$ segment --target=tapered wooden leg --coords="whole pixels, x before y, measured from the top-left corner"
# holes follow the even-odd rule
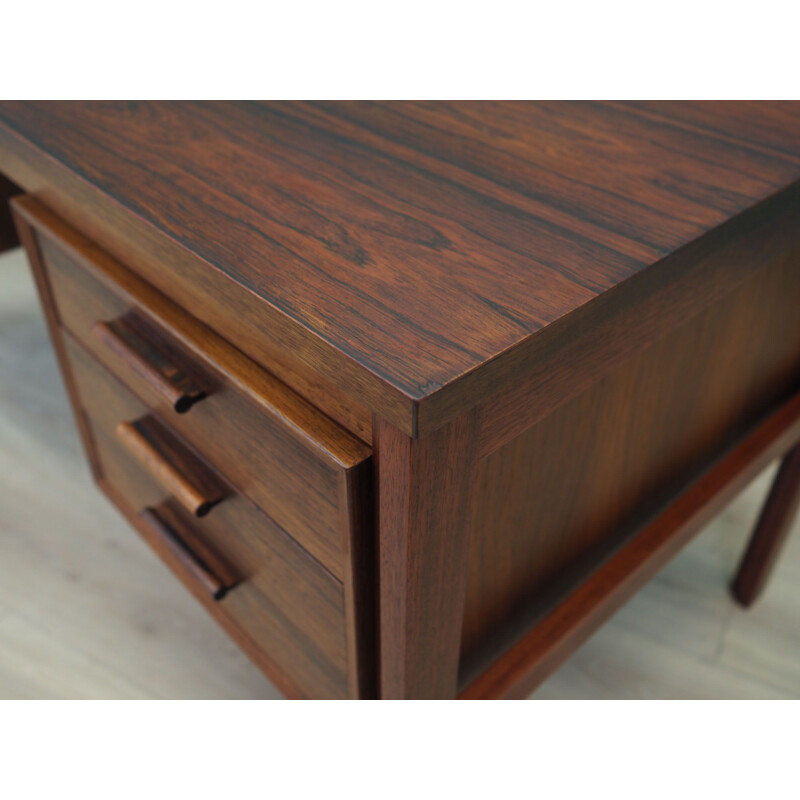
[[[475,415],[467,414],[422,439],[413,439],[379,419],[375,421],[374,456],[377,464],[379,553],[380,697],[386,699],[454,699],[456,695],[466,582],[466,565],[477,451]]]
[[[800,502],[800,444],[785,456],[763,508],[757,524],[732,586],[732,594],[741,605],[748,607],[756,600],[763,590],[789,532]]]

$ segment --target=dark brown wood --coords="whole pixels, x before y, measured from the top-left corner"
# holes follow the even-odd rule
[[[18,246],[20,242],[14,223],[9,202],[12,197],[23,193],[23,191],[2,174],[0,174],[0,252]]]
[[[800,253],[793,251],[769,263],[751,260],[750,275],[738,285],[729,286],[726,294],[710,293],[704,310],[661,332],[661,337],[633,358],[607,363],[600,378],[582,389],[583,376],[575,373],[560,403],[544,388],[524,399],[515,391],[516,406],[505,405],[505,415],[516,424],[499,423],[490,415],[499,410],[500,400],[478,410],[481,426],[480,442],[489,452],[479,459],[477,485],[481,488],[474,501],[462,643],[462,661],[488,663],[553,597],[581,580],[583,572],[623,539],[664,500],[672,497],[756,420],[800,389],[800,329],[796,304],[800,293]],[[546,408],[542,419],[526,429],[519,422],[538,417],[537,401]],[[740,263],[732,255],[727,262],[732,273]],[[586,372],[594,372],[597,362],[590,361]],[[564,353],[563,371],[570,362]]]
[[[203,561],[216,555],[252,585],[248,568],[259,568],[257,525],[242,524],[253,551],[230,553],[222,523],[243,507],[273,518],[304,558],[338,589],[336,634],[307,617],[290,637],[274,615],[286,610],[283,581],[255,593],[231,591],[222,604],[244,604],[235,616],[292,694],[448,698],[470,683],[469,696],[517,694],[557,663],[696,529],[696,524],[751,474],[742,452],[760,464],[762,448],[738,449],[748,430],[800,389],[800,270],[800,103],[669,104],[595,103],[242,103],[0,104],[0,169],[32,195],[16,201],[56,340],[77,378],[76,413],[92,418],[86,445],[101,437],[101,483],[141,532],[140,508],[172,502],[109,437],[119,423],[153,415],[231,489],[231,496],[203,521],[187,517],[188,547]],[[90,331],[111,320],[129,323],[150,351],[145,359],[191,375],[207,396],[181,415],[139,359],[120,358]],[[263,615],[276,640],[272,645],[257,630]],[[192,577],[169,553],[165,558],[186,582]]]
[[[195,310],[246,352],[271,365],[271,354],[292,352],[295,359],[412,436],[422,434],[513,383],[513,371],[503,370],[461,392],[460,381],[652,266],[663,287],[672,279],[665,258],[796,182],[800,174],[800,107],[796,104],[727,105],[724,135],[674,119],[667,108],[657,121],[640,107],[601,103],[361,104],[124,104],[4,103],[0,108],[0,169],[66,216],[145,277]],[[756,112],[772,134],[763,142],[749,120]],[[616,312],[637,298],[624,294],[606,301]]]
[[[147,337],[135,328],[135,320],[122,317],[112,321],[98,321],[91,328],[93,334],[99,337],[102,342],[126,363],[128,367],[150,383],[154,390],[163,396],[177,413],[185,413],[197,402],[206,396],[207,391],[171,359],[158,344],[148,341]]]
[[[147,415],[135,421],[123,421],[117,424],[115,431],[118,440],[139,463],[192,514],[198,517],[204,516],[218,503],[224,499],[227,490],[193,456],[190,451],[153,417]]]
[[[306,343],[299,333],[276,326],[272,339],[260,335],[271,316],[261,314],[260,305],[251,295],[221,273],[206,270],[207,265],[132,216],[125,208],[108,202],[108,197],[55,161],[31,159],[17,149],[23,144],[14,138],[4,140],[5,129],[0,123],[0,171],[24,176],[27,191],[48,203],[35,202],[42,216],[48,215],[55,224],[77,226],[106,252],[143,274],[166,294],[177,300],[256,361],[267,366],[271,372],[364,441],[371,442],[372,416],[356,392],[346,393],[311,367],[311,363],[329,364],[329,370],[336,367],[337,359],[316,342]],[[223,314],[224,308],[237,308],[236,315]],[[164,264],[169,264],[169,280],[165,280]],[[76,233],[82,245],[90,241]],[[58,217],[47,208],[57,210]]]
[[[162,490],[114,447],[113,427],[121,417],[109,412],[120,405],[106,401],[120,393],[104,391],[111,386],[107,380],[77,376],[77,343],[69,344],[61,332],[52,291],[39,252],[36,234],[24,217],[15,213],[15,221],[32,266],[46,318],[83,443],[97,484],[199,601],[287,697],[350,697],[350,670],[358,667],[348,663],[343,587],[323,568],[311,559],[277,525],[240,497],[228,498],[215,514],[190,523],[179,507],[169,506]],[[142,508],[154,506],[182,521],[181,531],[203,529],[188,541],[189,546],[230,585],[244,579],[235,592],[217,603],[140,516]],[[83,409],[90,398],[106,417],[102,430],[91,427]],[[147,410],[131,396],[124,407],[132,419]],[[80,364],[92,364],[85,353]]]
[[[560,603],[530,629],[528,633],[485,671],[467,683],[459,696],[464,699],[524,698],[672,557],[729,501],[773,459],[795,445],[800,437],[800,395],[797,395],[769,417],[715,464],[626,544],[600,566]]]
[[[70,405],[91,472],[95,480],[99,480],[99,468],[96,460],[90,431],[81,407],[76,385],[71,372],[64,344],[59,334],[59,322],[52,291],[47,273],[44,268],[36,234],[30,224],[13,203],[11,207],[16,229],[21,243],[25,250],[37,289],[51,341],[53,345],[62,378],[70,400]]]
[[[233,622],[223,611],[220,604],[213,600],[205,589],[196,582],[192,576],[159,537],[153,535],[152,528],[142,518],[140,514],[118,490],[101,476],[98,481],[98,486],[111,503],[150,546],[164,563],[232,639],[267,676],[285,697],[292,699],[305,699],[309,695],[299,687],[293,675],[289,674],[285,666],[278,663],[252,634],[254,633]]]
[[[167,299],[74,232],[28,197],[16,202],[17,210],[35,224],[60,321],[106,366],[209,461],[217,466],[240,491],[249,496],[341,580],[346,572],[341,529],[342,487],[351,479],[348,474],[370,458],[370,449]],[[152,342],[207,392],[206,398],[185,415],[175,415],[172,402],[126,360],[122,360],[91,332],[98,319],[135,318],[137,327]]]
[[[218,608],[226,628],[240,628],[295,687],[293,694],[322,698],[345,698],[349,696],[346,629],[343,586],[314,561],[273,522],[242,497],[233,495],[203,519],[190,516],[119,447],[103,425],[90,420],[101,471],[101,487],[112,486],[135,518],[143,508],[156,507],[178,522],[188,547],[205,563],[225,562],[239,583],[219,601],[213,600],[191,571],[147,524],[137,524],[138,531],[147,530],[147,541],[196,596],[205,594],[206,605]]]
[[[657,124],[663,121],[673,125],[679,125],[692,132],[709,133],[737,145],[743,145],[765,153],[778,151],[790,158],[798,158],[793,146],[786,148],[785,131],[793,125],[797,103],[769,104],[754,101],[733,103],[710,101],[698,101],[690,103],[674,101],[637,101],[624,104],[616,103],[609,104],[618,107],[634,108]]]
[[[481,406],[480,452],[485,456],[547,416],[573,396],[589,388],[615,368],[639,358],[668,333],[703,314],[711,306],[721,307],[733,291],[745,284],[758,287],[765,267],[780,262],[791,271],[791,263],[800,251],[800,192],[797,187],[789,192],[793,197],[781,212],[776,206],[777,198],[763,204],[735,225],[726,225],[669,259],[670,282],[664,286],[655,271],[642,272],[565,320],[569,325],[553,324],[531,347],[517,349],[462,381],[466,390],[470,382],[492,382],[498,371],[514,377],[514,385]],[[736,327],[739,339],[748,334],[744,320]],[[619,303],[625,310],[609,313],[609,306]],[[631,302],[619,300],[624,293]]]
[[[173,514],[177,514],[189,548],[230,583],[240,583],[223,602],[243,609],[240,624],[256,626],[250,634],[277,664],[288,663],[303,676],[300,682],[308,696],[349,696],[350,690],[360,692],[359,665],[349,659],[358,658],[363,640],[351,642],[345,614],[345,590],[341,583],[310,557],[266,515],[238,494],[231,494],[203,518],[190,517],[180,504],[170,500],[171,495],[116,443],[115,429],[120,419],[139,418],[147,409],[68,335],[64,334],[68,364],[78,387],[80,404],[90,421],[100,457],[102,486],[113,486],[117,495],[126,498],[126,506],[137,516],[144,507],[164,508],[166,501]],[[268,611],[277,621],[260,632],[262,599],[234,597],[249,581],[266,594]],[[318,595],[335,604],[337,617],[331,617],[331,611],[314,607]],[[304,658],[327,665],[322,671],[305,665]],[[276,644],[271,641],[277,622],[284,626]],[[185,582],[193,580],[184,569],[181,574]],[[330,656],[319,656],[318,647]],[[358,627],[360,618],[355,617],[353,625]],[[351,677],[350,670],[356,670],[356,678]]]
[[[788,453],[783,460],[732,585],[733,596],[742,605],[749,608],[763,591],[789,533],[800,503],[800,445]]]
[[[378,505],[380,635],[380,696],[385,699],[446,699],[456,696],[459,648],[466,573],[466,557],[477,441],[474,415],[465,415],[426,438],[416,441],[377,418],[374,441],[377,471]]]
[[[377,557],[374,530],[373,466],[371,458],[349,471],[340,486],[340,509],[345,565],[344,584],[347,627],[350,696],[365,699],[378,698],[378,667],[377,656],[378,606]]]
[[[208,592],[214,600],[221,600],[227,592],[231,588],[206,565],[188,546],[174,525],[165,519],[164,512],[153,508],[146,508],[140,513],[141,518],[152,528],[155,535],[160,537],[164,544],[183,565]]]

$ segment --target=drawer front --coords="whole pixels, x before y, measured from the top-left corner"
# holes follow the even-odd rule
[[[239,491],[250,498],[338,578],[346,580],[348,548],[355,524],[347,495],[355,475],[365,475],[371,450],[143,281],[72,233],[37,228],[39,253],[48,277],[59,322],[154,411],[233,483]]]
[[[290,695],[342,698],[349,696],[344,587],[250,501],[239,494],[66,333],[64,345],[83,411],[87,415],[99,482],[178,576]],[[130,434],[129,422],[145,432],[156,452],[155,463],[143,458]],[[179,489],[182,483],[214,497],[208,510],[193,505]]]

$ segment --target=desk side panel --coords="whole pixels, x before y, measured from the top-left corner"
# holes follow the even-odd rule
[[[462,672],[467,673],[491,661],[510,641],[578,583],[660,506],[674,498],[688,482],[765,414],[800,388],[800,249],[794,249],[765,264],[756,264],[743,282],[631,358],[612,366],[602,378],[568,399],[554,411],[480,460],[474,501],[462,643]]]

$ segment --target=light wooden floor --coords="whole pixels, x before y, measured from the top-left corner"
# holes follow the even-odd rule
[[[0,256],[0,698],[277,698],[278,694],[183,589],[92,486],[22,254],[16,251]],[[800,698],[800,534],[793,537],[763,599],[748,613],[734,606],[725,590],[770,477],[765,473],[533,696],[542,698]]]

